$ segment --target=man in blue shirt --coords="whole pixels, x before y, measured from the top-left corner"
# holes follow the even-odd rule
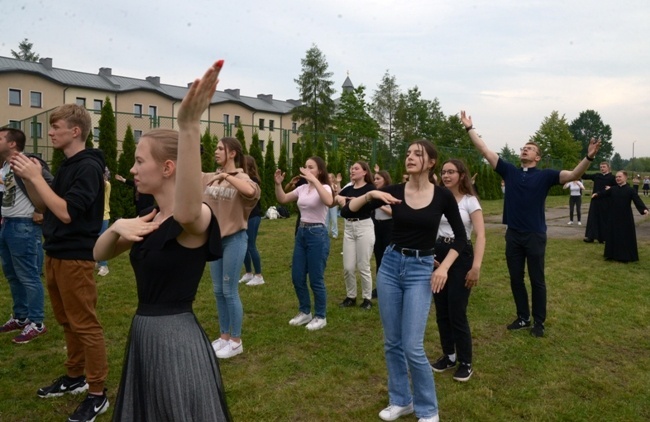
[[[505,182],[506,194],[504,200],[504,210],[503,223],[507,225],[506,236],[506,258],[510,276],[512,290],[517,312],[517,318],[507,326],[508,330],[517,330],[531,327],[530,310],[524,276],[526,261],[531,284],[533,325],[529,333],[536,337],[543,337],[545,328],[546,310],[546,290],[544,270],[544,263],[546,243],[545,200],[551,187],[557,184],[562,184],[580,178],[594,159],[601,143],[592,138],[588,148],[587,156],[571,171],[567,170],[538,169],[537,165],[541,158],[541,150],[535,142],[528,142],[521,150],[520,159],[521,167],[519,168],[503,160],[495,152],[490,150],[474,129],[471,117],[461,110],[461,120],[474,145]]]

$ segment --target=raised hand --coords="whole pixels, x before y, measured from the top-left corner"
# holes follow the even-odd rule
[[[588,148],[587,156],[591,158],[595,157],[601,145],[601,140],[593,137],[590,140]]]
[[[471,116],[467,116],[465,111],[463,110],[461,110],[460,117],[461,122],[466,129],[472,127],[473,125],[472,121]]]
[[[276,184],[281,184],[284,179],[285,175],[280,169],[276,169],[274,176],[275,185]],[[292,180],[293,182],[293,179]]]
[[[186,123],[195,123],[199,121],[202,114],[208,107],[216,89],[218,81],[218,76],[224,62],[223,60],[219,60],[212,65],[205,73],[201,79],[196,79],[192,84],[188,92],[183,99],[178,114],[178,125]]]
[[[28,180],[32,180],[37,177],[42,176],[42,167],[39,161],[35,159],[32,159],[26,155],[17,153],[10,158],[10,165],[13,169],[14,173],[23,179]]]

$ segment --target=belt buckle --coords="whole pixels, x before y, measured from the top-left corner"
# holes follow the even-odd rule
[[[444,237],[443,239],[444,239],[443,241],[448,244],[451,244],[452,242],[452,238],[448,237]]]

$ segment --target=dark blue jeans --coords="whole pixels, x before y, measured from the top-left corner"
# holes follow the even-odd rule
[[[5,218],[0,234],[0,256],[4,273],[9,283],[13,301],[13,317],[18,319],[29,318],[31,322],[42,323],[44,316],[44,290],[40,276],[42,269],[38,267],[39,259],[39,248],[41,244],[42,234],[42,229],[40,225],[34,223],[31,218]]]
[[[244,265],[247,273],[252,273],[252,269],[254,268],[257,275],[262,273],[261,261],[259,252],[256,246],[256,241],[261,221],[261,217],[259,216],[249,218],[247,231],[248,239],[248,243],[247,252],[244,259]],[[250,265],[252,260],[252,266]]]
[[[532,315],[535,323],[543,327],[546,317],[546,291],[544,266],[547,237],[546,233],[531,233],[521,232],[511,229],[507,229],[505,237],[506,241],[506,258],[511,281],[511,287],[516,307],[518,317],[526,320],[530,320],[530,311],[526,286],[524,282],[525,265],[528,264],[528,272],[531,284],[532,298]]]
[[[296,234],[292,265],[292,279],[299,304],[299,311],[307,314],[311,313],[311,304],[309,290],[307,286],[307,276],[309,276],[309,281],[314,297],[315,317],[326,318],[326,289],[324,279],[324,275],[330,247],[330,242],[327,230],[324,225],[303,227],[299,226]]]

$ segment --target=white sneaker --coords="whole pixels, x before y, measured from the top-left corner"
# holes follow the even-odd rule
[[[301,312],[288,322],[290,323],[288,324],[295,326],[303,325],[309,323],[312,319],[312,315],[311,313],[307,314]]]
[[[392,421],[397,419],[402,416],[413,413],[414,411],[413,406],[413,402],[408,405],[404,407],[395,405],[390,405],[379,413],[380,418],[385,421]]]
[[[106,276],[109,272],[109,270],[107,266],[100,266],[98,271],[98,275],[104,277],[102,276]]]
[[[218,338],[218,339],[212,342],[212,346],[216,354],[216,352],[217,352],[223,348],[228,344],[228,340],[222,339],[223,338]]]
[[[246,285],[251,286],[255,286],[264,284],[265,282],[262,276],[255,275],[251,280],[246,283]]]
[[[249,281],[253,279],[253,274],[251,273],[246,273],[239,281],[239,283],[244,283]]]
[[[580,221],[578,221],[578,225],[581,226],[582,225]]]
[[[570,225],[573,225],[573,221],[570,221],[566,224]]]
[[[427,418],[421,418],[417,421],[420,422],[439,422],[439,415],[435,415],[435,416]]]
[[[306,328],[311,331],[313,331],[318,330],[323,328],[327,325],[326,318],[315,317],[307,324]]]
[[[243,344],[241,341],[238,343],[232,340],[228,340],[226,345],[216,352],[216,356],[219,358],[225,359],[233,357],[243,352]]]

